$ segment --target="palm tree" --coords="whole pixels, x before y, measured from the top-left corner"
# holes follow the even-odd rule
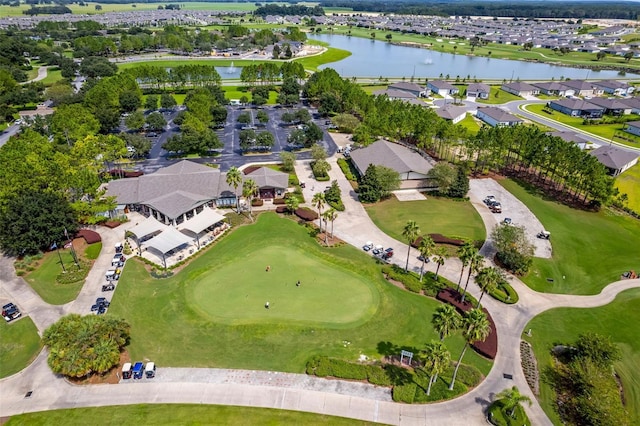
[[[444,265],[445,261],[448,256],[448,254],[445,248],[440,246],[436,248],[435,253],[435,257],[434,261],[438,264],[436,271],[435,279],[437,282],[438,278],[438,275],[440,266]]]
[[[502,278],[502,274],[497,268],[493,267],[487,267],[482,269],[481,269],[476,277],[476,281],[480,287],[482,291],[480,298],[479,298],[477,307],[480,307],[480,302],[484,294],[490,292],[497,286],[499,282]]]
[[[459,328],[462,322],[462,318],[454,306],[447,304],[443,304],[436,309],[432,317],[432,321],[431,322],[435,330],[439,333],[441,342],[446,337],[448,337],[451,333]]]
[[[334,221],[337,219],[338,215],[337,210],[336,210],[333,208],[331,208],[327,213],[327,217],[329,221],[330,221],[332,225],[331,234],[331,239],[333,239],[333,237]],[[326,223],[325,226],[326,228]]]
[[[328,245],[328,226],[327,224],[330,219],[332,212],[333,209],[331,208],[322,213],[322,217],[321,220],[324,220],[325,226],[325,245]]]
[[[252,203],[253,199],[258,192],[258,187],[256,183],[253,179],[249,179],[243,182],[243,190],[242,188],[243,196],[247,199],[249,206],[249,217],[253,223],[252,212]]]
[[[436,382],[438,375],[445,371],[450,362],[450,354],[446,347],[442,342],[436,341],[432,341],[427,344],[423,352],[426,360],[424,370],[428,372],[430,376],[430,378],[426,394],[430,395],[431,388],[433,383]]]
[[[469,269],[467,278],[463,292],[461,302],[464,302],[471,275],[474,272],[478,273],[479,267],[483,264],[484,257],[480,254],[478,249],[474,247],[469,254]]]
[[[462,332],[463,336],[466,341],[458,361],[456,365],[452,379],[448,390],[453,390],[457,374],[460,364],[469,345],[477,341],[484,341],[490,333],[490,325],[486,315],[481,309],[476,308],[468,311],[463,319]]]
[[[408,271],[408,264],[411,247],[412,242],[413,243],[420,233],[420,230],[416,222],[412,220],[409,220],[404,227],[402,234],[408,241],[408,249],[406,262],[405,271]]]
[[[229,169],[226,176],[226,183],[230,186],[234,187],[236,197],[237,211],[238,215],[240,212],[240,208],[239,197],[237,193],[237,189],[242,182],[242,174],[237,167],[234,166]]]
[[[461,270],[458,284],[456,290],[459,292],[460,287],[465,267],[469,264],[469,257],[472,249],[475,248],[472,243],[468,242],[461,246],[458,250],[457,254],[462,263],[462,266]]]
[[[312,199],[312,203],[318,210],[319,221],[320,227],[320,232],[322,232],[322,209],[324,206],[326,201],[325,198],[325,194],[322,192],[317,192],[319,193],[315,193]]]
[[[516,386],[514,386],[510,389],[506,389],[497,394],[495,398],[502,400],[503,407],[509,413],[507,413],[510,417],[514,417],[515,411],[518,406],[523,402],[528,402],[529,406],[532,406],[532,401],[528,396],[521,394]]]
[[[425,263],[432,253],[435,248],[435,243],[431,237],[427,235],[428,236],[423,236],[420,242],[418,249],[420,253],[422,258],[422,262],[420,276],[420,281],[421,283],[423,278],[424,272],[424,267]]]

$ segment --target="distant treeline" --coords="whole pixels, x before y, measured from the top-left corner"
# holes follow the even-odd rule
[[[466,1],[445,3],[429,0],[418,3],[413,0],[381,1],[321,0],[320,5],[324,7],[339,7],[350,8],[358,12],[373,12],[403,14],[449,16],[483,16],[537,18],[560,18],[582,19],[587,18],[598,19],[625,19],[636,20],[640,14],[640,2],[601,2],[591,1],[587,2],[579,1],[557,2],[543,1],[507,2],[472,2]]]
[[[63,14],[72,13],[71,9],[65,6],[59,5],[53,6],[44,6],[36,7],[32,6],[30,9],[23,11],[23,14],[28,15]]]
[[[284,6],[273,4],[269,4],[257,8],[254,12],[255,15],[260,16],[274,15],[287,16],[299,15],[316,16],[320,16],[324,15],[324,11],[322,7],[318,6],[313,7],[309,7],[301,5],[296,5]]]

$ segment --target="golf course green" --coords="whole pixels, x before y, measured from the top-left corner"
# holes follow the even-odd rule
[[[244,253],[232,263],[228,263],[202,276],[190,285],[192,305],[205,315],[217,321],[235,324],[258,321],[279,321],[314,322],[332,324],[349,324],[374,313],[374,294],[364,280],[356,274],[309,255],[299,248],[283,246],[271,246]],[[241,262],[244,266],[239,268],[237,262]],[[269,309],[265,304],[269,301]]]

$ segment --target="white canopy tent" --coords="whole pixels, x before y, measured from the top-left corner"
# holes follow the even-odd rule
[[[160,222],[155,218],[150,216],[143,221],[132,228],[128,231],[135,235],[138,240],[144,239],[147,236],[155,233],[161,231],[163,231],[170,228],[170,227]]]
[[[193,239],[172,227],[167,227],[163,232],[147,241],[142,245],[146,248],[151,248],[160,252],[163,256],[170,251],[185,244],[191,243]]]
[[[196,234],[200,233],[207,228],[215,224],[224,220],[225,216],[218,211],[210,208],[205,208],[202,212],[196,215],[192,218],[184,222],[177,227],[182,230],[187,230],[192,232]]]

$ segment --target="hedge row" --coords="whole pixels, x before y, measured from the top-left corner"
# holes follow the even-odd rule
[[[331,180],[330,179],[330,176],[328,175],[324,176],[315,176],[316,181],[322,182]]]
[[[457,246],[462,246],[466,243],[464,240],[451,238],[444,236],[440,234],[433,233],[429,235],[436,244],[447,244]],[[418,237],[412,244],[412,247],[418,248],[422,240],[422,237]]]
[[[356,176],[352,173],[351,169],[347,160],[343,158],[338,158],[337,163],[348,181],[355,181],[357,180]]]
[[[342,200],[337,201],[339,202],[329,201],[327,199],[327,203],[333,208],[338,211],[345,211],[345,207],[342,201]]]
[[[487,293],[495,299],[500,301],[506,304],[514,304],[518,302],[519,298],[518,294],[508,282],[503,280],[491,291]]]
[[[370,383],[381,386],[391,386],[392,382],[384,367],[380,365],[351,363],[347,361],[323,356],[316,356],[307,363],[306,373],[320,377],[334,377],[343,379],[358,380],[366,380]]]
[[[443,280],[440,276],[436,282],[435,275],[426,270],[421,283],[419,274],[409,271],[408,273],[402,268],[396,265],[386,265],[382,268],[382,272],[390,279],[401,282],[407,290],[416,293],[420,293],[422,290],[428,296],[435,297],[439,291],[446,287],[446,283],[442,281]]]

